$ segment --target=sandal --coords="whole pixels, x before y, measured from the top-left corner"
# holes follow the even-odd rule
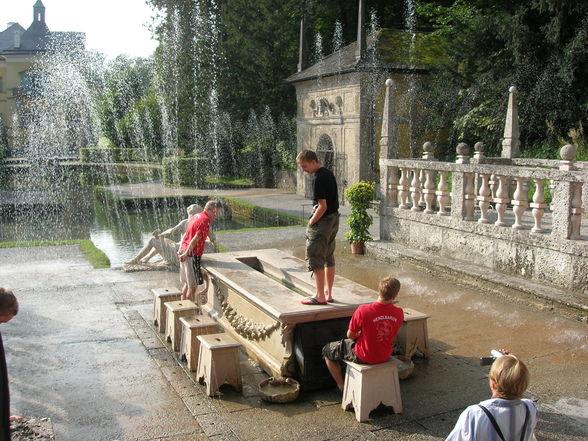
[[[302,300],[301,301],[302,304],[307,305],[325,305],[329,304],[325,301],[326,302],[320,302],[314,297],[309,297]]]

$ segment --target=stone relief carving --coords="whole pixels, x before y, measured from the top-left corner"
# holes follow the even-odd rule
[[[228,303],[224,295],[223,296],[219,286],[215,283],[215,294],[220,304],[224,316],[233,329],[241,336],[250,340],[257,341],[266,339],[273,332],[280,327],[280,323],[276,321],[273,325],[263,325],[252,322],[248,318],[241,315],[230,305]]]
[[[342,113],[342,108],[343,102],[341,97],[337,96],[334,103],[330,102],[326,97],[311,100],[310,105],[314,117],[327,117]],[[337,108],[339,109],[337,113]]]

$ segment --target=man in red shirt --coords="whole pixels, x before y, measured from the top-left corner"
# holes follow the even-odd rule
[[[204,251],[205,242],[209,232],[210,224],[216,217],[219,209],[218,204],[214,201],[208,201],[203,211],[191,217],[187,225],[178,254],[180,262],[180,278],[183,283],[182,292],[182,300],[194,300],[197,286],[204,283],[200,267],[201,257]]]
[[[379,296],[377,301],[373,303],[359,306],[352,316],[347,333],[348,338],[325,345],[322,351],[322,355],[331,374],[341,391],[344,386],[340,361],[345,360],[365,364],[375,364],[384,362],[391,356],[393,348],[393,342],[399,329],[403,322],[404,316],[403,310],[393,304],[398,294],[400,287],[400,283],[396,278],[386,277],[379,282]]]

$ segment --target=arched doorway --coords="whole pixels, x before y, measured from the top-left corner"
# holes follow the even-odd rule
[[[334,173],[335,159],[334,150],[334,146],[331,138],[327,134],[322,134],[319,138],[316,151],[320,164]]]

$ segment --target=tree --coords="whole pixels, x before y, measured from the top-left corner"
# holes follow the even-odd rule
[[[520,2],[480,0],[460,0],[444,4],[440,2],[422,2],[418,9],[419,19],[445,39],[448,63],[442,68],[432,73],[424,105],[430,109],[427,125],[435,128],[450,127],[449,147],[462,140],[473,143],[479,140],[486,142],[490,154],[498,155],[509,85],[517,85],[521,128],[522,153],[530,154],[541,145],[548,143],[552,146],[549,154],[554,157],[562,142],[569,139],[570,131],[586,126],[588,106],[588,6],[585,2],[545,0],[524,0]]]

